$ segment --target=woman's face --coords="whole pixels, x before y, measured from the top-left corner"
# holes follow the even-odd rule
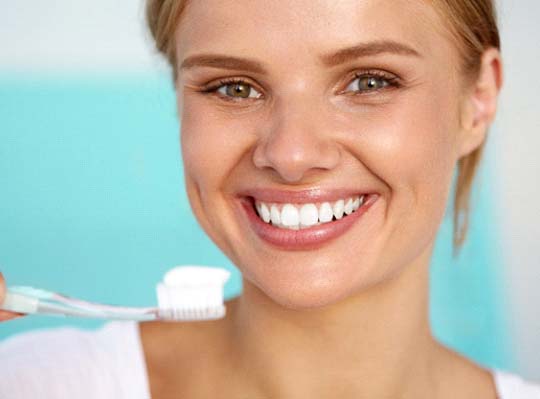
[[[404,0],[303,0],[293,1],[241,0],[196,0],[189,3],[176,33],[179,70],[177,90],[187,191],[194,213],[205,231],[242,271],[245,279],[280,304],[297,309],[328,305],[393,277],[412,264],[427,260],[444,211],[455,163],[462,154],[460,118],[461,78],[458,71],[459,57],[454,42],[436,11],[427,2]]]

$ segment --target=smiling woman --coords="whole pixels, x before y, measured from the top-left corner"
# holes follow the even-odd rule
[[[70,397],[83,397],[99,386],[101,396],[171,398],[245,397],[286,398],[540,398],[540,390],[504,372],[486,369],[439,343],[431,333],[428,312],[429,265],[457,167],[454,243],[456,249],[464,242],[467,226],[469,193],[489,126],[494,118],[503,76],[494,8],[490,0],[428,2],[404,0],[325,1],[204,0],[198,1],[148,0],[148,23],[158,48],[171,62],[181,125],[181,143],[187,193],[193,212],[204,231],[243,273],[243,294],[227,302],[227,317],[216,322],[113,324],[96,335],[47,335],[33,341],[47,348],[58,337],[72,349],[53,351],[58,356],[72,357],[80,341],[91,341],[99,359],[80,353],[96,366],[76,371],[82,382],[65,388]],[[21,367],[0,382],[0,392],[30,392],[33,387],[16,387]],[[57,389],[62,386],[52,374],[46,381]],[[14,343],[1,356],[16,352]],[[116,378],[100,380],[101,372]]]
[[[248,298],[251,285],[285,307],[308,308],[329,305],[402,274],[425,271],[436,233],[442,218],[456,162],[478,152],[493,116],[501,76],[498,50],[487,45],[477,73],[478,90],[463,70],[460,50],[454,35],[435,8],[421,3],[395,3],[391,9],[382,8],[381,2],[347,2],[331,6],[324,2],[290,6],[242,4],[236,2],[225,5],[208,4],[215,11],[210,16],[199,3],[188,3],[168,43],[167,54],[174,54],[178,108],[182,123],[181,138],[188,196],[195,214],[205,231],[241,270],[246,281],[244,298]],[[301,214],[312,208],[323,208],[335,211],[332,220],[301,223]],[[341,216],[339,207],[360,198],[367,199],[354,215]],[[225,22],[240,14],[251,16],[233,24]],[[220,169],[208,168],[215,158],[220,160]],[[475,164],[463,173],[472,176]],[[375,25],[371,15],[379,16]],[[417,277],[411,287],[421,282]],[[359,242],[358,237],[371,238]]]

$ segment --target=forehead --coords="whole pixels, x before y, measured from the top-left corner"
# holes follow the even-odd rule
[[[407,44],[422,54],[431,56],[451,46],[451,36],[444,21],[429,2],[421,0],[218,0],[190,0],[176,32],[177,53],[181,59],[202,49],[218,53],[231,52],[263,58],[271,58],[293,54],[296,59],[315,54],[323,54],[348,45],[353,46],[363,42],[390,40]]]

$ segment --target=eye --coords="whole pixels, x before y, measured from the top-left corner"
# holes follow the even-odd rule
[[[375,92],[386,88],[390,86],[398,86],[397,77],[393,76],[389,76],[383,75],[379,73],[357,73],[355,78],[347,88],[346,91],[352,91],[360,94],[368,92]]]
[[[221,96],[235,99],[250,98],[258,98],[262,95],[258,91],[254,89],[252,85],[245,81],[241,80],[223,80],[214,86],[205,90],[208,92],[218,92]]]

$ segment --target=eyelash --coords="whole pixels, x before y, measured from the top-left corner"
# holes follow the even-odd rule
[[[361,78],[368,78],[372,77],[386,81],[387,85],[386,87],[371,90],[359,91],[354,91],[353,96],[372,95],[381,91],[398,88],[402,86],[400,79],[396,76],[379,70],[369,70],[365,71],[358,71],[354,73],[353,78],[347,86],[347,87],[355,80]],[[253,88],[253,85],[247,80],[240,78],[225,78],[219,80],[214,84],[208,85],[201,90],[204,94],[215,95],[222,99],[235,102],[247,100],[258,100],[260,98],[251,98],[233,97],[225,95],[217,94],[217,90],[224,86],[235,84],[246,84]],[[339,93],[342,94],[347,93],[347,90]]]
[[[377,70],[370,70],[366,71],[358,71],[354,73],[354,78],[351,82],[355,80],[360,78],[373,77],[387,81],[387,86],[379,89],[367,90],[365,92],[355,91],[353,95],[364,95],[374,93],[391,88],[397,88],[401,87],[401,80],[397,76],[383,71]]]
[[[232,84],[236,84],[240,83],[249,85],[250,87],[254,86],[246,80],[239,78],[224,78],[226,79],[221,79],[216,83],[209,86],[203,88],[202,92],[206,94],[213,94],[220,98],[221,98],[227,101],[236,101],[253,100],[259,98],[246,98],[226,96],[217,93],[217,90],[224,86]]]

